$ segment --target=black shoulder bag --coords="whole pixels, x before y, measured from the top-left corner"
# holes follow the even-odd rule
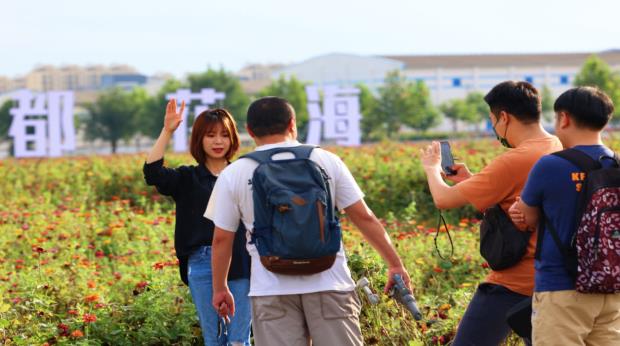
[[[486,210],[480,226],[480,254],[488,263],[491,269],[496,270],[502,270],[513,266],[519,262],[525,255],[531,234],[531,232],[519,230],[508,216],[498,204]]]

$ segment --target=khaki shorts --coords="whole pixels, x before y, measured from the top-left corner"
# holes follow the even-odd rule
[[[363,341],[359,324],[360,302],[355,291],[346,292],[336,291],[327,291],[307,294],[251,297],[252,303],[252,322],[255,346],[307,346],[362,345]]]
[[[585,294],[570,290],[565,291],[535,292],[533,297],[532,310],[533,344],[537,346],[554,345],[568,346],[573,345],[598,345],[603,346],[620,345],[620,294]]]

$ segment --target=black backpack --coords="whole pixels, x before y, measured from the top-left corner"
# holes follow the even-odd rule
[[[486,210],[480,226],[480,254],[488,263],[490,268],[494,270],[502,270],[513,266],[519,262],[526,253],[531,233],[532,232],[519,230],[499,205],[496,205]]]

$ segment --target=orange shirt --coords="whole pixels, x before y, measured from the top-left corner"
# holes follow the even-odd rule
[[[543,156],[563,149],[559,140],[554,136],[537,139],[525,140],[516,148],[510,150],[495,159],[479,173],[456,185],[457,190],[478,210],[483,211],[498,203],[506,213],[521,192],[527,180],[529,172],[535,163]],[[532,296],[534,287],[534,255],[536,246],[537,234],[532,233],[526,253],[519,263],[507,269],[490,272],[485,281],[491,283],[501,285],[515,292],[525,295]]]

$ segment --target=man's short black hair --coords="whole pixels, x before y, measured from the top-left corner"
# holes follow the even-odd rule
[[[256,137],[261,137],[278,134],[284,134],[289,125],[290,121],[295,117],[295,111],[288,101],[282,98],[270,96],[261,98],[255,101],[249,106],[247,114],[247,124],[249,129],[253,132]]]
[[[575,121],[577,126],[597,131],[602,130],[606,125],[614,112],[614,106],[612,101],[607,94],[595,87],[584,86],[570,89],[560,95],[554,103],[554,112],[566,112]]]
[[[497,117],[502,110],[516,117],[521,122],[525,124],[539,122],[541,117],[542,109],[541,99],[538,90],[528,82],[522,81],[505,81],[495,86],[484,98],[485,102],[489,105],[491,112]]]

